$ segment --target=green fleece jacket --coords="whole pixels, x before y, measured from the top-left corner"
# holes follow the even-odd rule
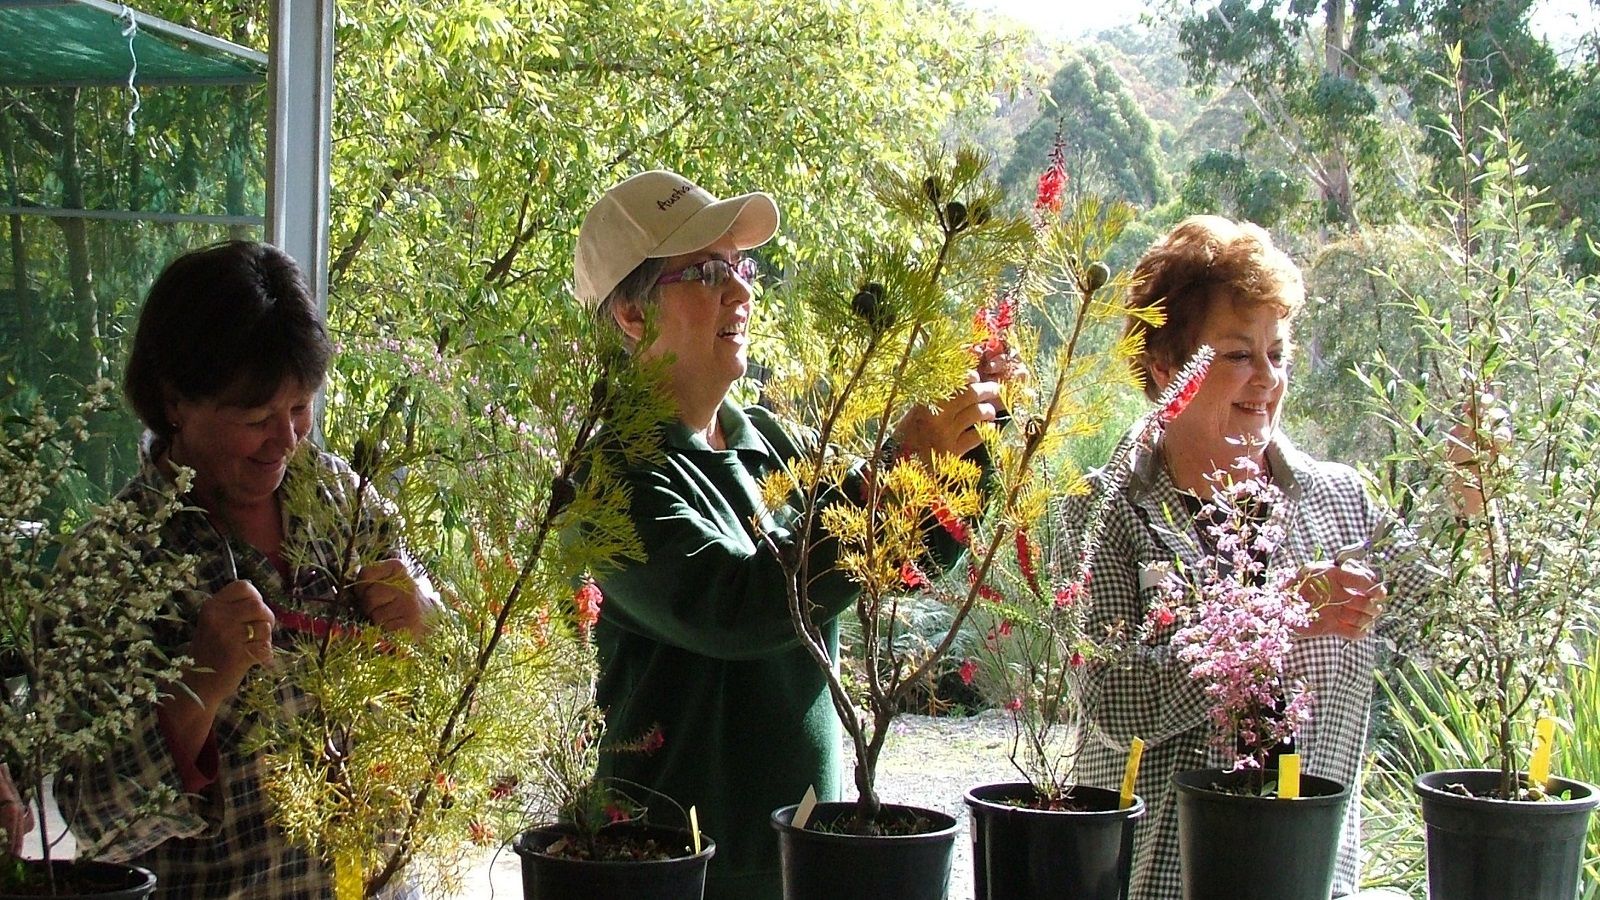
[[[664,742],[655,753],[602,753],[601,773],[641,783],[697,810],[702,829],[717,842],[705,897],[756,900],[781,897],[776,834],[768,822],[773,809],[798,802],[811,784],[823,800],[839,799],[841,784],[841,731],[821,671],[800,645],[788,615],[783,569],[755,528],[782,547],[794,546],[802,497],[756,520],[762,476],[788,464],[803,452],[802,438],[759,406],[742,410],[726,401],[718,413],[729,450],[715,451],[680,422],[664,426],[664,456],[628,472],[633,517],[648,558],[599,577],[605,600],[595,632],[601,667],[598,695],[612,740],[633,741],[659,726]],[[812,595],[830,653],[837,660],[839,615],[853,602],[858,588],[833,567],[833,546],[824,541],[811,557]],[[859,497],[859,467],[842,492]],[[953,560],[959,548],[942,541],[937,555]]]

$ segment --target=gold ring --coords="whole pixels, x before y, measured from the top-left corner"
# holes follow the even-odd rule
[[[252,623],[246,623],[246,643],[255,641],[255,631]]]

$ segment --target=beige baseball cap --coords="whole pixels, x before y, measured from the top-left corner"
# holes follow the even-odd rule
[[[598,305],[630,272],[647,259],[676,256],[702,249],[730,232],[739,250],[764,245],[777,231],[780,216],[773,197],[761,191],[721,200],[682,176],[667,170],[651,170],[634,175],[609,189],[589,211],[579,229],[574,268],[575,291],[579,301],[591,308]]]

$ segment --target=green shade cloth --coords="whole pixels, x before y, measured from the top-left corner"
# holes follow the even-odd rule
[[[133,64],[122,5],[101,0],[0,0],[0,87],[108,86],[126,84]],[[138,67],[135,85],[214,84],[242,84],[263,82],[267,73],[266,55],[145,14],[129,11],[139,25],[132,44]]]

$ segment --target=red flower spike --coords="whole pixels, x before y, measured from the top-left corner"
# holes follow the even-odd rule
[[[1020,711],[1023,705],[1021,697],[1013,697],[1006,703],[1005,707],[1008,711],[1015,712]]]
[[[1077,581],[1055,591],[1055,605],[1057,609],[1065,609],[1071,607],[1083,598],[1086,587],[1086,581]]]
[[[1011,635],[1013,626],[1011,620],[1003,620],[999,623],[998,630],[998,635],[1001,637],[1008,637]]]
[[[604,811],[609,823],[614,824],[630,821],[631,817],[630,811],[625,808],[621,805],[615,802],[611,802],[605,806]]]
[[[1165,426],[1179,416],[1194,398],[1200,389],[1208,373],[1213,353],[1210,347],[1204,345],[1180,372],[1177,380],[1166,390],[1158,401],[1159,407],[1156,416],[1157,422]]]
[[[1069,662],[1072,667],[1080,667],[1085,664],[1085,659],[1081,653],[1082,652],[1074,651]]]
[[[1034,548],[1031,545],[1026,530],[1020,528],[1015,531],[1015,547],[1018,566],[1021,573],[1035,594],[1043,594],[1038,580]]]
[[[964,685],[971,685],[977,672],[978,667],[976,661],[971,659],[965,659],[960,666],[959,675]]]
[[[943,501],[936,501],[931,508],[932,513],[937,521],[952,538],[962,545],[966,545],[970,538],[967,527],[960,517],[956,516]]]
[[[926,577],[914,562],[907,561],[902,564],[900,575],[903,584],[909,589],[917,590],[928,587],[930,583]]]
[[[641,748],[642,752],[647,755],[652,754],[658,751],[663,747],[665,742],[663,732],[658,724],[650,732],[646,734],[642,741]]]
[[[586,636],[598,620],[604,595],[592,579],[585,579],[584,583],[575,591],[574,600],[578,627],[581,634]]]
[[[1035,208],[1038,212],[1059,212],[1063,203],[1063,192],[1068,180],[1065,165],[1064,140],[1062,135],[1058,132],[1049,156],[1050,164],[1038,180]]]

